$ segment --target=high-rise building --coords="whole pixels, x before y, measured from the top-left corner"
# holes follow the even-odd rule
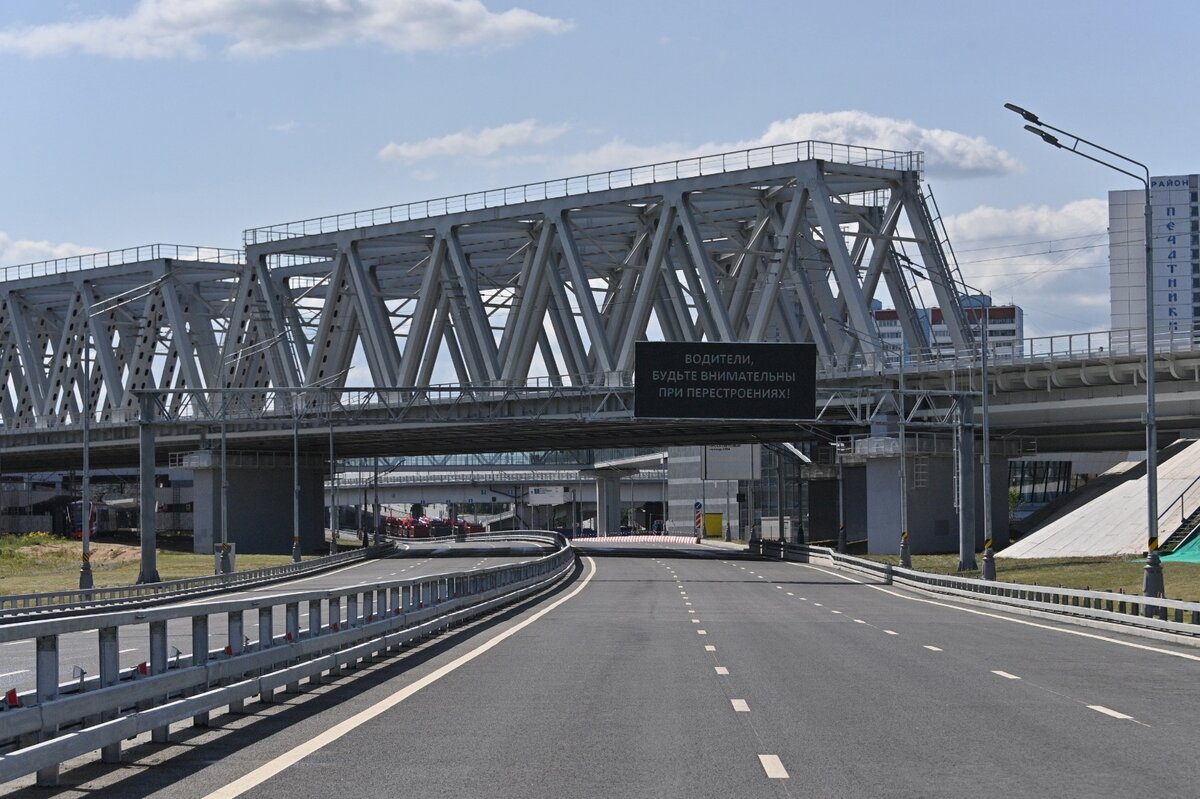
[[[987,326],[989,354],[1004,357],[1020,356],[1024,350],[1023,309],[1015,305],[993,306],[991,296],[981,294],[960,297],[967,321],[978,338],[982,336],[981,320]],[[954,347],[940,307],[918,310],[918,319],[933,350],[952,354]],[[914,348],[903,338],[898,312],[893,309],[880,309],[872,311],[880,337],[885,343],[903,348],[906,353]]]
[[[1184,333],[1200,329],[1200,205],[1198,195],[1199,175],[1151,177],[1151,211],[1153,246],[1153,285],[1155,328],[1158,333]],[[1145,242],[1145,190],[1109,191],[1109,237],[1111,328],[1115,331],[1128,330],[1144,334],[1146,325]]]

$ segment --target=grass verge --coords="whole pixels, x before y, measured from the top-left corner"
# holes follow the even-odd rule
[[[78,589],[80,565],[81,543],[52,536],[46,533],[33,533],[25,535],[0,535],[0,593],[5,595]],[[123,541],[97,541],[92,543],[92,568],[94,585],[98,588],[136,584],[140,568],[140,545]],[[163,580],[212,575],[214,563],[211,555],[191,553],[191,540],[163,538],[166,548],[159,549],[157,560],[159,575]],[[238,554],[237,569],[244,570],[291,563],[291,555],[260,555]]]

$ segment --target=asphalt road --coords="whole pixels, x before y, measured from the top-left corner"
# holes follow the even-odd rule
[[[679,557],[664,553],[588,558],[573,581],[544,598],[430,641],[273,706],[248,705],[246,715],[214,717],[215,730],[173,727],[174,745],[131,744],[123,769],[102,768],[91,758],[63,771],[64,788],[57,792],[9,786],[15,796],[321,798],[332,796],[513,797],[1037,797],[1196,796],[1188,750],[1200,732],[1200,704],[1193,686],[1200,669],[1200,650],[934,600],[814,566],[713,557]]]

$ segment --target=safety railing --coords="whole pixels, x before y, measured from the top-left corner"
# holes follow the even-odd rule
[[[253,245],[370,226],[403,222],[468,211],[478,210],[661,182],[814,159],[897,170],[921,170],[922,153],[913,151],[896,151],[829,142],[809,140],[682,159],[447,197],[313,218],[246,230],[243,243]]]
[[[35,615],[97,612],[120,606],[141,606],[279,581],[340,567],[365,558],[380,557],[393,551],[394,547],[390,544],[352,550],[296,563],[233,572],[229,574],[180,579],[136,585],[0,596],[0,625],[28,619]]]
[[[769,557],[807,562],[816,561],[854,571],[888,584],[897,584],[957,597],[981,599],[994,603],[1020,609],[1047,612],[1115,623],[1131,627],[1196,637],[1200,636],[1200,603],[1119,593],[999,582],[928,573],[842,554],[830,548],[780,542],[776,540],[757,539],[751,542],[751,551]]]
[[[246,700],[257,695],[264,702],[274,701],[277,690],[298,691],[303,678],[315,683],[361,660],[447,628],[535,592],[566,576],[573,567],[575,554],[564,537],[550,532],[518,536],[552,545],[553,553],[523,562],[331,590],[314,590],[29,622],[0,626],[0,644],[33,639],[36,647],[36,689],[19,695],[9,691],[0,716],[0,783],[37,771],[39,785],[55,785],[60,763],[99,750],[103,762],[119,763],[122,741],[148,731],[155,742],[167,742],[170,724],[191,718],[199,725],[207,725],[209,713],[225,705],[239,711]],[[74,633],[96,633],[95,677],[60,682],[59,639]],[[150,660],[128,669],[119,667],[120,641],[124,637],[148,627]],[[193,653],[168,656],[171,623],[189,631]],[[208,625],[213,617],[225,620],[226,638],[214,649]],[[247,637],[246,613],[256,616],[257,640]],[[307,624],[301,625],[301,607],[307,608]]]
[[[0,280],[8,281],[54,274],[61,274],[97,268],[163,259],[183,260],[235,265],[243,263],[244,259],[242,251],[234,249],[160,243],[102,252],[93,253],[5,267],[0,272]]]

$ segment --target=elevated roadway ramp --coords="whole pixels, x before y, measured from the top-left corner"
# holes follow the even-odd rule
[[[1026,558],[1044,558],[1122,555],[1142,553],[1146,550],[1146,479],[1144,471],[1139,477],[1122,482],[1083,505],[1072,509],[998,553],[997,557]],[[1177,452],[1158,467],[1159,540],[1164,541],[1182,521],[1178,512],[1169,512],[1173,507],[1178,510],[1178,500],[1186,491],[1185,506],[1193,509],[1200,500],[1200,492],[1194,484],[1200,473],[1200,441],[1190,441],[1180,445]]]

